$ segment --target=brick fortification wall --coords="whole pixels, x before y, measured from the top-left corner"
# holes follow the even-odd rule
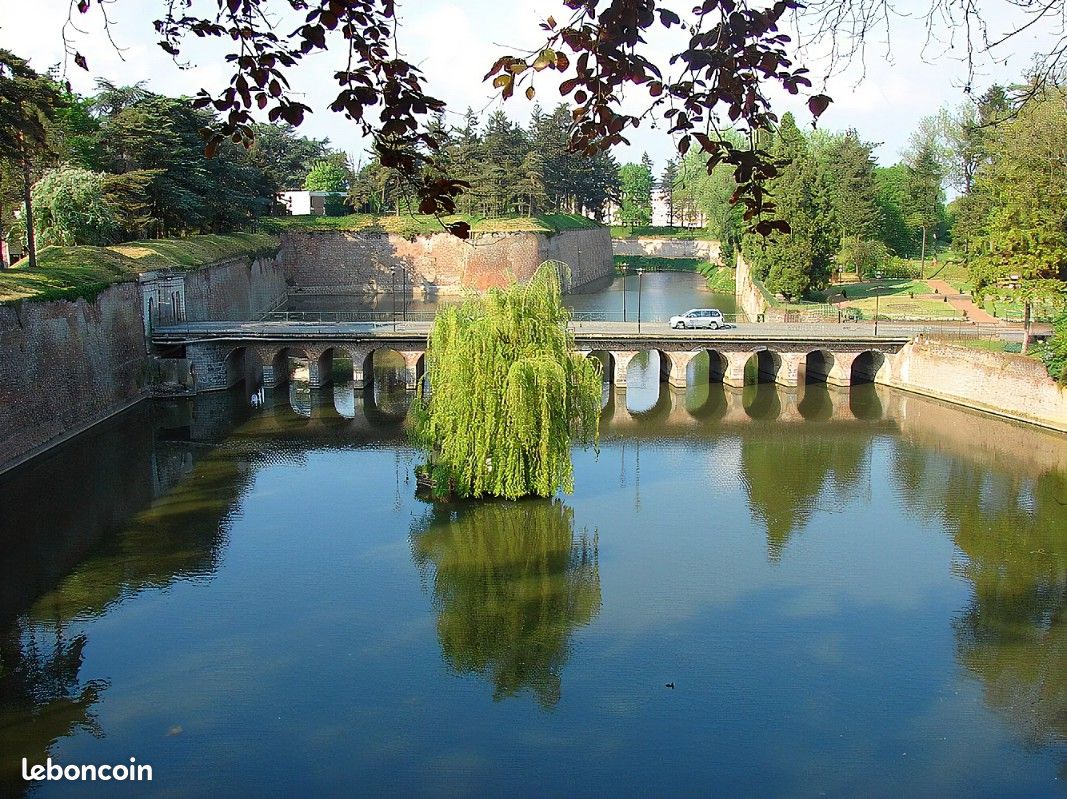
[[[184,273],[186,318],[190,321],[221,320],[251,320],[284,299],[287,289],[281,258],[260,258],[250,262],[247,257],[239,257],[217,263],[207,268]]]
[[[139,288],[135,282],[112,285],[91,301],[24,302],[0,307],[0,466],[129,405],[143,394],[147,362]]]
[[[918,340],[907,345],[891,359],[891,371],[885,382],[892,386],[1014,419],[1033,423],[1067,433],[1067,391],[1050,378],[1044,366],[1037,360],[1022,356],[988,352],[929,341]]]
[[[563,231],[553,236],[534,233],[477,234],[467,242],[444,233],[418,236],[412,241],[396,234],[366,232],[301,231],[284,233],[282,239],[282,256],[290,282],[308,293],[349,293],[389,291],[391,284],[390,267],[405,267],[412,286],[430,293],[458,293],[467,288],[480,290],[530,278],[542,261],[553,259],[566,262],[571,267],[571,285],[575,287],[613,274],[614,267],[610,234],[607,228]]]
[[[0,306],[0,469],[91,425],[145,396],[156,371],[147,352],[141,288],[135,281],[111,285],[91,301],[24,302]],[[187,320],[237,320],[250,318],[285,294],[285,280],[279,258],[263,258],[253,262],[241,257],[183,274]]]

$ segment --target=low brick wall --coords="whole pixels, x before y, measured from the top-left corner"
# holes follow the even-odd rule
[[[1067,390],[1050,378],[1044,366],[1037,360],[1023,356],[990,352],[920,339],[907,345],[892,358],[889,377],[883,381],[892,386],[1014,419],[1036,424],[1067,433]]]
[[[718,263],[720,256],[720,245],[719,241],[703,240],[683,240],[668,238],[644,237],[613,239],[612,243],[614,254],[624,256],[641,256],[671,258],[696,258]]]
[[[566,262],[571,268],[571,285],[575,287],[613,274],[614,267],[609,229],[599,228],[561,232],[552,236],[534,233],[477,234],[467,242],[445,233],[417,236],[413,241],[396,234],[368,232],[290,231],[282,235],[282,256],[290,282],[308,293],[349,293],[389,291],[393,283],[390,268],[405,268],[412,287],[431,293],[457,293],[469,288],[480,290],[529,279],[543,261],[552,259]]]

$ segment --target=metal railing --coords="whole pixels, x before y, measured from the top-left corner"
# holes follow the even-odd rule
[[[603,322],[623,322],[635,324],[639,321],[635,312],[629,312],[625,314],[621,311],[570,311],[572,323],[580,325],[584,323]],[[641,324],[667,324],[671,315],[661,314],[642,315],[640,319]],[[746,322],[747,318],[742,314],[724,314],[723,319],[728,324],[736,324],[740,322]]]
[[[948,340],[1001,339],[1005,333],[1005,329],[1002,325],[995,323],[970,323],[963,320],[943,320],[932,322],[925,322],[920,325],[916,325],[915,333],[923,335],[927,337]]]
[[[405,314],[379,311],[273,311],[265,314],[260,321],[269,322],[344,323],[367,323],[390,324],[395,322],[432,322],[436,312],[430,311],[409,311]]]

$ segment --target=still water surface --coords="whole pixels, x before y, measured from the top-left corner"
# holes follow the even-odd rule
[[[613,318],[637,321],[639,310],[642,319],[648,321],[662,321],[693,308],[716,308],[728,315],[736,313],[736,301],[733,295],[713,292],[708,287],[706,279],[697,273],[677,272],[649,272],[642,275],[617,275],[585,284],[563,298],[565,303],[572,311],[611,314]],[[400,318],[405,312],[418,313],[433,312],[439,305],[460,302],[461,298],[453,295],[409,296],[406,303],[398,286],[397,291],[376,295],[353,295],[294,293],[289,296],[286,308],[292,311],[375,311],[391,314],[395,311]]]
[[[627,395],[606,388],[601,449],[575,452],[575,494],[556,500],[431,506],[416,497],[412,471],[419,458],[403,439],[404,392],[358,392],[345,385],[314,394],[300,384],[264,395],[261,406],[239,391],[182,401],[146,403],[0,481],[0,796],[22,796],[21,759],[67,763],[150,763],[154,782],[120,786],[40,784],[35,796],[454,795],[1063,796],[1067,769],[1067,453],[1064,438],[868,385],[852,389],[696,386],[682,393],[651,382],[659,367],[631,368]]]

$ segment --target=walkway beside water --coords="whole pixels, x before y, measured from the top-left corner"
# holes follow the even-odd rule
[[[963,313],[967,319],[976,323],[991,324],[1001,323],[1002,322],[974,303],[970,294],[959,294],[958,290],[942,279],[931,279],[926,281],[930,288],[947,297],[948,302],[955,309]]]

